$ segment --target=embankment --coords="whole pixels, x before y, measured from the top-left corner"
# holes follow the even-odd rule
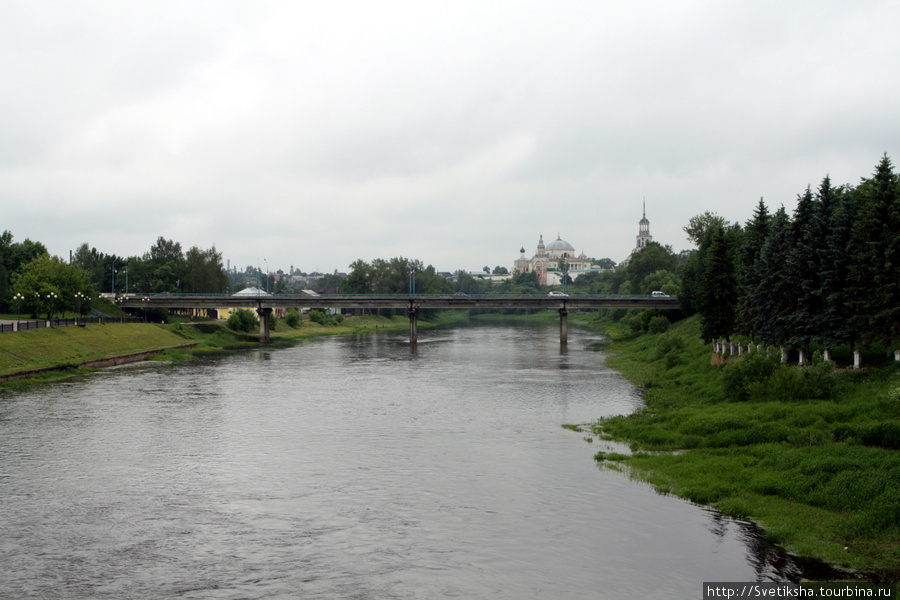
[[[592,425],[594,436],[630,443],[631,454],[597,453],[599,463],[625,471],[652,484],[659,491],[718,508],[726,514],[760,523],[767,539],[798,556],[818,559],[839,567],[866,573],[867,578],[888,581],[900,580],[900,367],[888,361],[857,372],[821,362],[805,367],[779,364],[778,355],[759,354],[729,359],[719,366],[711,363],[711,346],[701,343],[696,318],[676,323],[664,335],[636,334],[608,323],[603,326],[613,339],[609,364],[643,389],[646,407],[632,414],[604,419]]]

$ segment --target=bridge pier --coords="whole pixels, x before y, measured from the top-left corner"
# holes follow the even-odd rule
[[[259,307],[257,311],[260,321],[260,328],[259,339],[260,343],[266,344],[271,342],[270,331],[270,320],[273,309],[270,307]]]
[[[560,342],[563,346],[567,344],[567,318],[568,312],[566,308],[559,309],[560,319]]]
[[[417,308],[410,306],[407,311],[407,315],[409,319],[409,340],[411,345],[417,344]]]

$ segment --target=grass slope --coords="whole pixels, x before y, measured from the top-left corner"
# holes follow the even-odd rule
[[[113,324],[101,325],[96,324],[85,327],[65,327],[37,329],[0,335],[0,375],[41,368],[74,366],[86,361],[164,348],[189,343],[182,337],[153,324]]]
[[[650,482],[658,490],[715,507],[729,515],[756,520],[764,527],[768,539],[801,556],[813,557],[846,568],[873,571],[876,577],[896,581],[900,573],[900,366],[890,363],[860,371],[835,370],[828,364],[810,367],[782,366],[760,354],[730,359],[723,365],[711,364],[711,346],[700,342],[699,322],[694,318],[678,323],[663,335],[636,335],[606,324],[614,340],[609,364],[645,390],[646,408],[631,415],[608,418],[593,425],[594,435],[631,442],[632,456],[598,454],[597,460],[608,465],[626,465],[631,475]]]

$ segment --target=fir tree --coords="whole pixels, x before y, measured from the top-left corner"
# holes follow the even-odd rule
[[[713,230],[706,256],[706,260],[700,298],[700,310],[702,318],[702,334],[705,342],[721,337],[728,339],[734,331],[737,290],[737,283],[734,264],[734,250],[728,242],[725,230],[720,226]]]
[[[882,340],[889,351],[892,339],[900,334],[900,196],[897,177],[893,172],[891,161],[885,154],[877,167],[872,179],[864,180],[857,190],[859,204],[853,243],[855,251],[851,273],[853,291],[854,325],[868,341]]]
[[[770,216],[764,202],[761,197],[752,219],[745,224],[743,242],[740,253],[740,259],[737,271],[740,294],[737,307],[736,322],[737,331],[746,335],[752,335],[756,316],[756,308],[752,298],[753,291],[759,283],[760,275],[759,255],[768,233]]]
[[[792,247],[792,232],[790,219],[782,205],[769,222],[769,232],[761,250],[759,258],[759,281],[753,293],[753,302],[756,310],[755,331],[766,344],[780,346],[787,343],[790,330],[789,323],[794,306],[795,289],[786,269],[786,263]]]
[[[849,304],[849,269],[853,252],[852,245],[852,233],[855,216],[855,206],[849,187],[833,188],[830,184],[830,178],[825,178],[818,192],[826,230],[821,251],[822,312],[817,340],[827,348],[833,348],[842,344],[851,343],[855,337],[851,325],[851,312]]]

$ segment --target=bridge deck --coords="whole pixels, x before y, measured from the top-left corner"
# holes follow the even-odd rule
[[[240,307],[271,308],[336,308],[457,309],[476,308],[483,309],[526,308],[549,309],[653,308],[667,310],[677,309],[681,306],[676,298],[641,295],[576,295],[566,296],[530,295],[463,295],[399,294],[333,294],[317,296],[302,294],[285,294],[250,296],[199,294],[153,294],[145,295],[129,294],[116,299],[120,306],[131,308],[217,308]]]

